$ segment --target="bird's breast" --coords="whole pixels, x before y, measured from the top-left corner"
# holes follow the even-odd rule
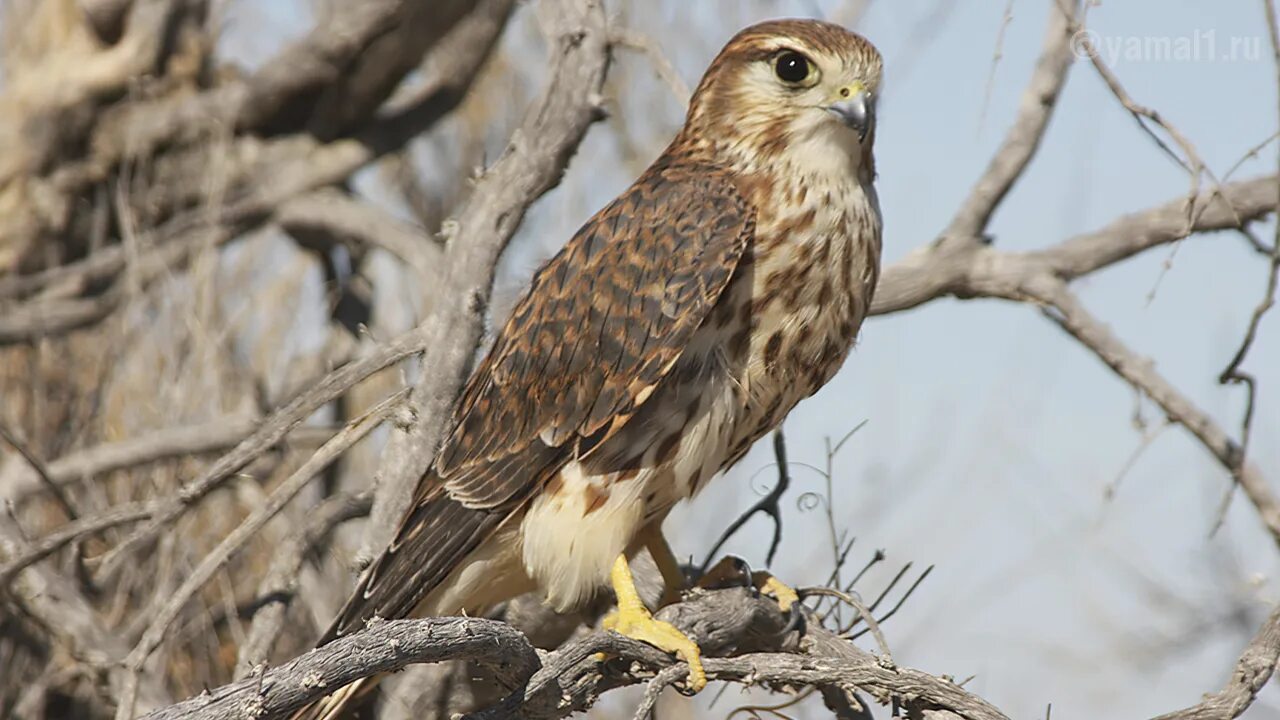
[[[834,375],[848,355],[869,308],[878,273],[881,241],[881,220],[874,192],[851,180],[830,182],[809,178],[776,183],[773,194],[780,201],[760,205],[753,254],[728,293],[748,296],[748,340],[739,361],[745,407],[734,442],[737,448],[746,447],[781,422],[787,413],[802,399],[816,392]]]

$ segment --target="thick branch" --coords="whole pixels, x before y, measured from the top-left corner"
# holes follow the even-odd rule
[[[241,127],[272,132],[305,131],[327,140],[362,126],[428,51],[469,15],[499,17],[504,24],[514,5],[514,0],[365,0],[357,3],[337,3],[331,6],[332,17],[325,18],[309,35],[290,46],[247,81],[248,90],[238,120]]]
[[[988,245],[977,244],[948,248],[932,245],[919,248],[882,272],[870,314],[881,315],[908,310],[947,295],[969,298],[985,296],[981,286],[997,276],[1029,276],[1037,272],[1049,272],[1066,280],[1076,279],[1158,246],[1188,237],[1186,196],[1181,196],[1162,205],[1125,216],[1096,231],[1078,235],[1040,251],[1003,253]],[[1232,229],[1264,218],[1274,212],[1276,175],[1221,185],[1219,198],[1209,191],[1197,197],[1196,208],[1203,208],[1190,229],[1192,234]]]
[[[539,664],[536,652],[521,633],[499,621],[465,618],[434,618],[371,623],[367,629],[325,645],[278,667],[146,715],[146,720],[215,720],[229,717],[280,718],[336,689],[363,677],[399,669],[413,663],[465,660],[482,663],[512,687],[518,686]]]
[[[459,618],[434,618],[374,623],[364,631],[340,639],[273,669],[149,715],[149,720],[219,718],[247,711],[260,718],[276,718],[358,678],[402,668],[412,663],[458,659],[479,661],[493,669],[503,685],[522,688],[499,704],[474,714],[473,720],[562,718],[591,707],[601,694],[615,688],[648,682],[655,670],[673,667],[673,659],[652,646],[600,630],[546,655],[541,661],[525,637],[503,622]],[[864,692],[885,703],[895,702],[915,712],[935,712],[934,717],[979,720],[1008,720],[999,710],[951,682],[919,671],[900,667],[860,649],[821,626],[811,613],[801,631],[789,630],[788,618],[774,602],[741,587],[700,593],[667,608],[659,615],[691,635],[707,653],[731,655],[705,659],[710,677],[743,684],[782,687],[814,686]],[[688,669],[678,666],[663,678],[681,678]],[[596,656],[602,651],[612,658],[603,664]]]

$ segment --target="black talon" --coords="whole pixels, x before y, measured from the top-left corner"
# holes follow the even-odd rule
[[[787,615],[787,622],[780,634],[785,635],[795,631],[800,631],[803,627],[805,619],[801,602],[797,601],[786,611]]]
[[[754,572],[748,561],[744,558],[733,556],[729,556],[734,560],[735,568],[738,572],[738,577],[741,581],[743,586],[750,587],[754,587],[753,576]]]
[[[695,586],[705,589],[721,589],[733,587],[750,587],[754,585],[752,577],[752,568],[746,560],[738,556],[726,555],[698,579]]]

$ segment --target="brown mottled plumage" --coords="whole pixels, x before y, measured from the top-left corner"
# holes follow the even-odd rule
[[[363,577],[322,643],[362,626],[369,617],[475,613],[529,589],[540,589],[555,608],[570,608],[586,600],[607,582],[614,558],[639,551],[641,532],[658,528],[673,504],[696,493],[710,477],[735,462],[799,402],[827,382],[847,356],[870,303],[878,272],[881,224],[873,182],[874,102],[881,80],[881,58],[869,41],[838,26],[815,21],[782,20],[749,27],[733,38],[710,66],[694,94],[683,131],[633,186],[591,219],[535,277],[484,361],[476,368],[456,409],[453,427],[392,543]],[[312,711],[331,717],[351,696],[350,688]]]

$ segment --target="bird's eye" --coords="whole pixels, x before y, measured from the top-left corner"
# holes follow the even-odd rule
[[[811,62],[803,55],[794,51],[786,51],[779,55],[775,62],[775,72],[778,77],[785,82],[793,84],[802,82],[809,78],[811,71]]]

